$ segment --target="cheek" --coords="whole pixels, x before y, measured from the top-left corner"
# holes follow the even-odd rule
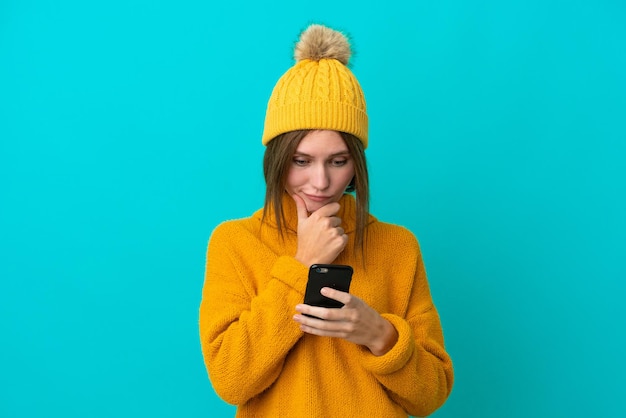
[[[290,169],[287,175],[285,186],[285,188],[288,192],[292,192],[295,188],[302,184],[301,174],[296,170]]]
[[[342,173],[341,180],[341,184],[342,184],[346,186],[344,188],[348,186],[348,185],[352,180],[355,174],[354,168],[352,166],[351,168]]]

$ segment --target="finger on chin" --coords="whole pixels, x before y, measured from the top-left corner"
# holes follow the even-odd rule
[[[332,216],[338,212],[341,206],[338,202],[332,202],[323,206],[316,211],[318,213],[323,216]]]

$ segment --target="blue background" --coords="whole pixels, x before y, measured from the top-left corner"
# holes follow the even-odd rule
[[[410,227],[420,239],[434,296],[442,318],[448,348],[455,362],[456,384],[449,400],[435,417],[625,417],[626,336],[624,244],[626,204],[626,5],[620,0],[574,1],[404,1],[375,3],[323,1],[313,3],[114,0],[104,2],[3,0],[0,4],[0,417],[231,417],[234,410],[214,395],[202,361],[197,326],[206,244],[212,229],[222,220],[247,216],[263,204],[261,133],[266,103],[275,81],[291,64],[292,44],[306,24],[317,21],[348,31],[355,43],[353,69],[365,90],[370,114],[371,144],[367,154],[371,169],[373,213],[381,219]]]

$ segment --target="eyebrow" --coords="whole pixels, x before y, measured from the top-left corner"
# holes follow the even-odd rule
[[[337,152],[329,155],[328,158],[332,158],[340,156],[344,156],[346,155],[350,156],[350,154],[349,150],[345,150],[343,151]],[[310,158],[314,158],[315,157],[311,155],[303,152],[299,152],[297,151],[293,154],[296,155]]]

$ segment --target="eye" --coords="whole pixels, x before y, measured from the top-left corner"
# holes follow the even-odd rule
[[[297,166],[298,166],[302,167],[307,165],[308,164],[308,160],[296,157],[293,158],[293,163]]]
[[[335,159],[331,160],[331,165],[334,167],[339,167],[343,166],[347,163],[348,159],[346,158],[337,158],[339,159]]]

